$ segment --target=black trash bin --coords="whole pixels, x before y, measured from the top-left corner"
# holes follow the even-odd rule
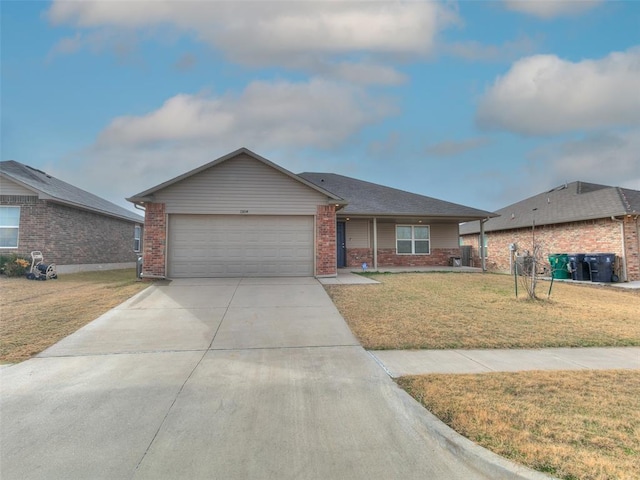
[[[600,253],[596,254],[589,254],[585,255],[585,261],[588,265],[592,282],[599,282],[608,283],[612,282],[613,274],[613,270],[615,259],[615,254],[607,253]]]
[[[572,280],[581,281],[591,281],[589,266],[585,261],[585,254],[569,254],[568,258],[571,275]]]

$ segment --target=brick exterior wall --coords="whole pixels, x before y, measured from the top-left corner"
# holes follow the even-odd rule
[[[61,265],[73,265],[127,263],[136,262],[137,256],[133,249],[134,229],[135,223],[38,199],[34,196],[0,196],[0,206],[20,206],[20,224],[18,249],[0,249],[1,253],[15,253],[29,257],[31,251],[38,250],[42,252],[46,262]]]
[[[535,242],[540,245],[545,259],[552,253],[614,253],[618,258],[622,258],[622,235],[620,223],[609,218],[552,225],[543,225],[535,227]],[[489,270],[504,272],[509,272],[509,247],[510,243],[516,243],[521,254],[528,250],[532,251],[532,227],[512,230],[487,232],[488,241],[486,265]],[[638,234],[637,219],[628,216],[624,221],[628,281],[640,280],[640,259],[638,253]],[[479,234],[463,235],[463,245],[472,245],[472,253],[474,266],[479,266],[480,262],[478,246]],[[617,268],[614,272],[622,279],[620,262],[616,262]]]
[[[432,249],[431,255],[397,255],[395,249],[378,249],[378,267],[389,267],[393,266],[406,267],[443,266],[448,266],[451,257],[461,257],[461,252],[460,248],[445,248],[441,249]],[[370,268],[373,268],[373,249],[369,248],[352,248],[347,250],[346,258],[348,267],[361,267],[363,262],[367,262]]]
[[[335,276],[337,272],[336,216],[335,205],[320,205],[317,207],[316,224],[316,276]]]
[[[626,251],[626,260],[628,280],[631,281],[640,281],[640,229],[638,221],[639,217],[634,217],[628,216],[624,218],[624,235]]]
[[[362,264],[366,262],[371,269],[373,265],[373,248],[347,248],[346,251],[346,261],[347,267],[361,267]]]
[[[166,223],[167,219],[164,203],[145,203],[145,222],[143,244],[143,269],[142,273],[143,277],[164,277],[166,274],[165,270],[166,260]]]

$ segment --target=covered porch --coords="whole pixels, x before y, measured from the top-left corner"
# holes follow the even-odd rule
[[[337,267],[360,271],[364,269],[368,271],[426,271],[452,268],[459,272],[461,268],[469,268],[461,266],[462,251],[459,240],[459,220],[451,217],[419,216],[378,216],[348,215],[338,212],[336,233]]]

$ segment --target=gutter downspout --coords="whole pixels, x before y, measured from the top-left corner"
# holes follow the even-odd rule
[[[620,220],[613,216],[610,216],[612,220],[619,223],[621,228],[620,228],[622,240],[622,249],[623,255],[622,257],[623,281],[628,281],[627,269],[626,254],[626,243],[625,238],[624,219]]]
[[[481,262],[482,271],[486,273],[486,264],[484,243],[484,223],[485,223],[490,219],[488,218],[487,218],[480,221],[480,232],[479,247]]]
[[[377,243],[378,245],[377,238],[377,218],[373,216],[373,267],[376,272],[378,269],[378,265],[377,250],[378,248]]]

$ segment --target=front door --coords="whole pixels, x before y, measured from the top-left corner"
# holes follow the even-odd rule
[[[340,268],[346,267],[346,243],[345,222],[337,222],[337,239],[336,243],[337,247],[337,267]]]

